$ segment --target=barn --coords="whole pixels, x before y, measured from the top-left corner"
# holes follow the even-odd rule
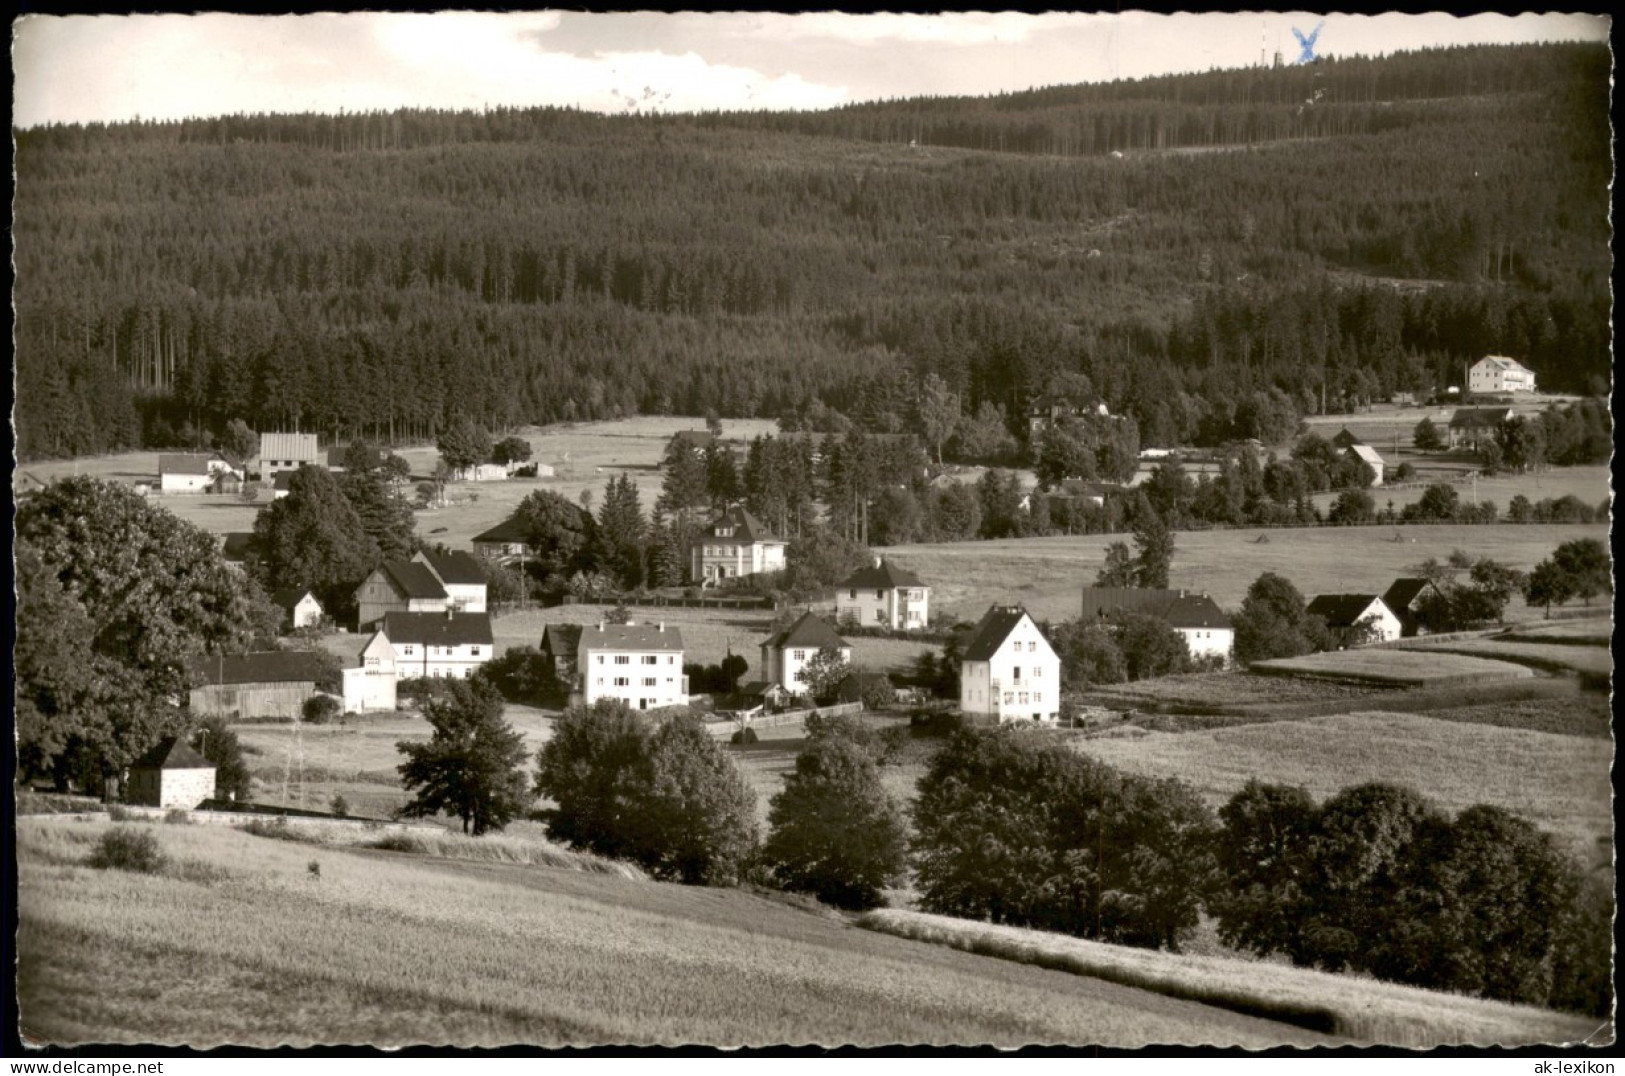
[[[202,682],[189,692],[189,708],[194,715],[212,714],[234,718],[271,717],[295,720],[300,717],[304,703],[313,696],[323,667],[317,654],[305,651],[267,651],[233,656],[212,656],[196,660],[191,667],[195,679]]]

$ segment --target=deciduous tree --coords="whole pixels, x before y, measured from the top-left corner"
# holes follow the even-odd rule
[[[462,819],[463,831],[477,836],[503,828],[526,811],[531,801],[523,768],[527,756],[523,736],[503,719],[504,702],[498,687],[482,674],[467,680],[448,680],[444,695],[427,702],[423,712],[433,731],[429,742],[400,741],[396,748],[407,759],[398,766],[404,788],[414,794],[401,813],[412,818],[445,813]]]

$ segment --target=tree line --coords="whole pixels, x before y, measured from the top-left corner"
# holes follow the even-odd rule
[[[1390,116],[1370,129],[1234,153],[1113,158],[951,151],[876,153],[837,130],[865,110],[814,117],[595,117],[559,109],[340,117],[292,115],[17,131],[17,430],[22,459],[193,444],[240,416],[256,428],[318,430],[333,439],[432,440],[461,413],[499,432],[517,425],[652,413],[779,417],[820,405],[855,414],[881,370],[919,391],[934,374],[970,416],[992,407],[1017,434],[1022,410],[1053,375],[1081,374],[1154,445],[1253,436],[1244,404],[1275,391],[1336,410],[1387,392],[1455,384],[1464,365],[1490,351],[1520,357],[1554,390],[1593,391],[1609,374],[1607,212],[1606,52],[1597,46],[1543,46],[1439,57],[1464,90],[1438,100],[1359,107]],[[1000,103],[892,103],[887,115],[958,110],[1018,123],[1054,110],[1050,92]],[[1153,95],[1229,97],[1219,73],[1156,84]],[[1362,85],[1417,66],[1413,57],[1360,61]],[[1074,109],[1103,109],[1117,89],[1085,91]],[[1316,76],[1296,70],[1235,76],[1281,83]],[[814,135],[774,127],[834,123]]]

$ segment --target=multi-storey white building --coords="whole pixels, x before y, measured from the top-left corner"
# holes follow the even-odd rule
[[[430,570],[440,582],[446,594],[447,606],[460,612],[487,612],[487,584],[484,575],[475,559],[469,553],[452,550],[441,551],[421,550],[411,559]]]
[[[929,589],[916,574],[899,568],[876,556],[872,565],[860,569],[837,586],[836,593],[836,618],[838,623],[889,627],[896,630],[925,628],[929,623]]]
[[[260,434],[260,445],[258,455],[258,467],[262,478],[269,479],[284,471],[293,471],[306,464],[317,465],[325,462],[319,452],[317,434],[266,432]]]
[[[602,698],[618,699],[639,710],[687,704],[688,686],[683,670],[683,644],[678,628],[661,624],[600,624],[583,628],[576,646],[577,689],[574,693],[588,706]]]
[[[803,674],[806,665],[821,650],[829,648],[838,652],[842,661],[851,664],[852,648],[828,623],[809,611],[787,628],[773,634],[760,645],[761,657],[760,681],[777,684],[795,697],[811,693]]]
[[[1473,393],[1489,393],[1522,391],[1535,392],[1535,373],[1510,357],[1490,355],[1481,359],[1469,369],[1469,391]]]
[[[994,606],[981,618],[966,645],[961,665],[961,710],[968,721],[997,724],[1017,720],[1056,721],[1060,715],[1061,665],[1059,658],[1030,615],[1020,606]]]
[[[783,570],[785,566],[786,541],[771,535],[763,524],[742,507],[729,509],[702,531],[692,548],[690,569],[692,579],[700,583],[738,578]]]
[[[398,678],[468,678],[493,656],[493,639],[489,615],[485,613],[463,613],[447,610],[442,612],[389,612],[383,615],[382,632],[393,648]]]

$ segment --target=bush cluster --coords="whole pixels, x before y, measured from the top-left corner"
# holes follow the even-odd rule
[[[143,829],[130,829],[118,825],[103,834],[88,860],[88,865],[97,869],[112,869],[143,873],[160,873],[168,862],[153,832]]]

